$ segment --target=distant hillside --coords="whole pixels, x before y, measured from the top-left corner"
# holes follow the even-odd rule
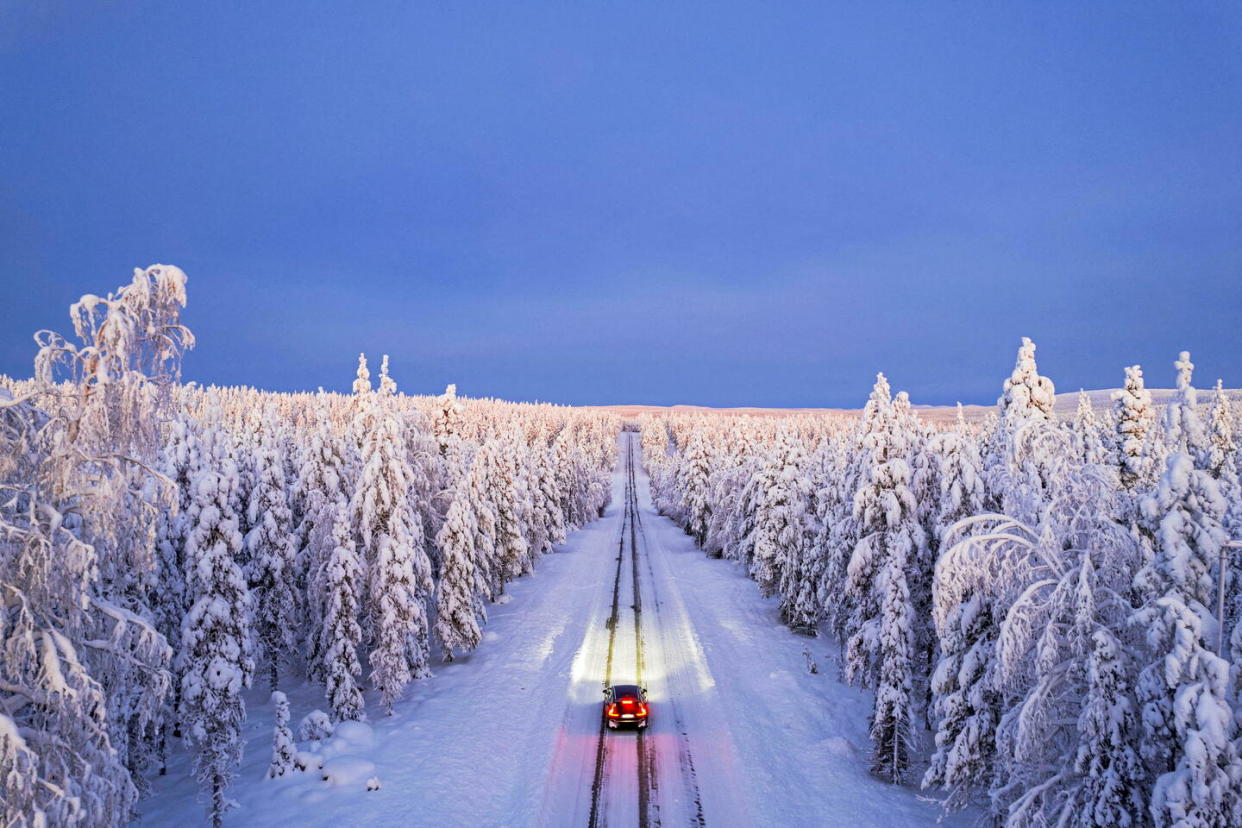
[[[804,408],[767,408],[753,407],[719,408],[691,405],[656,406],[652,405],[613,405],[609,406],[582,406],[589,409],[608,411],[624,418],[635,418],[645,414],[710,414],[765,416],[786,416],[799,414],[844,416],[855,415],[862,409]],[[933,422],[952,422],[956,417],[956,406],[933,406],[915,404],[915,408],[921,417]],[[1078,391],[1057,394],[1056,410],[1060,416],[1071,417],[1078,405]],[[1086,391],[1096,410],[1109,409],[1112,404],[1112,395],[1117,388]],[[995,409],[994,405],[964,405],[963,409],[968,422],[979,422]],[[1166,404],[1175,393],[1175,389],[1149,389],[1154,403],[1158,406]],[[1209,404],[1214,396],[1214,389],[1198,389],[1200,404]],[[1234,403],[1242,402],[1242,389],[1226,389],[1226,393]]]

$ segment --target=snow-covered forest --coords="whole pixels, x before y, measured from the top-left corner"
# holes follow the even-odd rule
[[[89,294],[71,307],[73,336],[40,331],[33,380],[0,379],[0,794],[4,826],[125,824],[173,750],[189,749],[207,809],[216,825],[230,808],[229,789],[239,765],[246,687],[270,688],[277,711],[270,776],[283,775],[297,762],[284,686],[309,680],[322,688],[323,711],[303,711],[302,735],[389,712],[411,682],[429,677],[432,654],[449,660],[480,645],[490,603],[503,601],[508,581],[530,572],[567,533],[599,516],[608,502],[620,422],[606,414],[553,406],[458,398],[452,385],[438,398],[402,395],[384,357],[377,372],[360,356],[352,394],[276,394],[248,388],[205,388],[180,382],[181,357],[195,340],[179,319],[187,300],[185,275],[174,266],[136,270],[132,282],[104,297]]]
[[[1037,370],[1034,344],[1024,339],[994,413],[979,427],[959,416],[955,427],[938,429],[921,420],[904,392],[895,395],[881,373],[861,417],[652,416],[642,424],[643,453],[658,507],[684,527],[706,554],[742,564],[764,594],[779,596],[781,618],[790,628],[840,642],[842,680],[875,691],[870,727],[872,772],[893,782],[919,785],[950,809],[979,805],[996,823],[1014,826],[1242,826],[1242,556],[1230,552],[1229,541],[1242,535],[1238,406],[1219,389],[1203,396],[1194,388],[1190,355],[1182,353],[1175,362],[1176,395],[1162,411],[1153,407],[1139,366],[1127,367],[1110,411],[1095,411],[1084,394],[1075,417],[1059,421],[1053,413],[1054,384]]]

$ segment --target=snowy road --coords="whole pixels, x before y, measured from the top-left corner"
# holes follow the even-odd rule
[[[368,794],[359,785],[331,789],[310,773],[294,779],[261,780],[270,754],[271,710],[262,691],[250,699],[246,758],[231,794],[242,806],[225,821],[231,825],[604,826],[898,826],[935,824],[939,809],[910,790],[883,784],[866,774],[868,695],[836,681],[835,643],[795,636],[779,623],[776,608],[734,564],[707,559],[675,525],[655,512],[633,433],[623,433],[611,504],[603,518],[573,535],[561,551],[543,558],[535,575],[510,583],[511,602],[491,607],[484,643],[472,654],[436,668],[435,678],[415,683],[393,716],[373,720],[375,743],[358,754],[373,763],[383,789]],[[202,811],[182,752],[144,805],[143,825],[194,824]],[[649,690],[653,718],[647,732],[607,731],[602,727],[602,689],[607,683],[643,683]],[[289,692],[295,720],[324,702],[310,685]],[[822,670],[809,674],[803,649],[809,647]]]

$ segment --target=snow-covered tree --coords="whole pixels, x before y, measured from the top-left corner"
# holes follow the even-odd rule
[[[361,449],[362,466],[350,506],[369,572],[369,615],[372,625],[371,680],[380,692],[382,703],[389,712],[409,681],[430,675],[428,645],[429,627],[426,603],[433,590],[430,562],[424,548],[421,523],[410,498],[413,476],[405,450],[401,419],[393,405],[392,385],[384,372],[378,393],[362,390],[354,432],[363,438]]]
[[[270,686],[274,690],[278,689],[280,669],[297,650],[296,623],[302,615],[297,587],[295,551],[291,513],[285,488],[284,466],[276,436],[270,429],[263,435],[255,454],[255,478],[248,505],[250,530],[244,539],[250,560],[250,585],[255,604],[255,631],[260,650],[268,668]]]
[[[287,697],[282,691],[272,691],[271,700],[275,710],[275,718],[273,732],[272,757],[265,778],[271,779],[283,776],[293,770],[295,765],[296,751],[292,733],[289,727],[290,712]]]
[[[322,672],[326,687],[327,700],[337,721],[365,719],[365,706],[358,680],[362,670],[357,654],[362,644],[361,613],[361,596],[365,581],[363,566],[358,557],[346,507],[340,504],[331,535],[333,547],[323,573],[325,604],[317,649],[322,655]]]
[[[1238,799],[1237,779],[1242,779],[1242,765],[1232,742],[1237,729],[1227,697],[1228,664],[1212,650],[1218,622],[1212,609],[1214,590],[1213,567],[1227,538],[1220,524],[1226,507],[1216,482],[1184,452],[1174,452],[1168,459],[1167,469],[1155,493],[1142,501],[1142,516],[1155,530],[1155,559],[1142,571],[1142,591],[1150,597],[1135,617],[1146,633],[1153,660],[1140,674],[1138,689],[1144,728],[1143,755],[1151,772],[1159,777],[1151,799],[1151,815],[1158,825],[1225,824]],[[1191,448],[1195,444],[1183,435],[1173,444]],[[1182,410],[1179,426],[1186,430],[1188,418]]]
[[[249,686],[254,668],[251,625],[252,601],[242,571],[235,561],[243,543],[231,503],[232,488],[237,484],[232,464],[204,469],[194,480],[187,554],[191,566],[188,592],[193,602],[182,626],[179,665],[181,697],[180,715],[196,753],[194,768],[197,779],[210,798],[210,812],[214,826],[220,826],[224,814],[233,804],[224,796],[242,757],[241,729],[246,715],[242,689]]]
[[[447,455],[451,439],[460,434],[461,404],[457,401],[456,390],[456,385],[450,383],[446,388],[444,394],[437,398],[432,419],[432,433],[436,439],[442,455]]]
[[[1087,665],[1087,694],[1078,721],[1079,744],[1075,758],[1074,770],[1082,779],[1078,797],[1072,801],[1073,824],[1085,828],[1126,828],[1145,824],[1146,794],[1146,775],[1136,749],[1139,733],[1138,711],[1132,697],[1129,683],[1131,674],[1124,664],[1124,648],[1108,629],[1098,629],[1093,633],[1091,650]]]
[[[696,429],[691,434],[681,458],[678,474],[678,488],[681,493],[686,531],[694,537],[696,543],[701,546],[705,542],[708,523],[710,519],[710,488],[711,462],[701,429]]]
[[[185,302],[185,274],[173,266],[156,265],[134,271],[133,281],[105,297],[87,295],[69,309],[78,344],[49,331],[39,332],[34,380],[16,394],[0,392],[0,664],[0,786],[6,819],[21,824],[121,824],[129,819],[141,785],[141,769],[152,756],[150,735],[158,721],[169,682],[167,642],[150,621],[155,615],[147,601],[160,594],[156,541],[159,510],[176,508],[176,493],[147,472],[159,464],[160,421],[171,418],[172,388],[179,374],[180,355],[194,340],[178,319]]]
[[[910,568],[920,556],[926,541],[910,488],[910,468],[908,460],[912,438],[906,422],[895,414],[886,378],[879,374],[867,407],[869,429],[862,440],[867,462],[852,508],[860,537],[851,554],[846,585],[848,598],[855,610],[847,647],[846,677],[852,682],[860,682],[877,688],[871,728],[874,772],[898,782],[909,764],[913,649],[915,644],[913,609],[909,587]]]
[[[1143,375],[1139,365],[1125,367],[1125,382],[1122,389],[1114,393],[1115,445],[1116,463],[1120,470],[1121,487],[1129,491],[1143,491],[1156,480],[1155,459],[1152,455],[1152,430],[1155,418],[1150,393],[1144,386]]]
[[[1080,389],[1075,417],[1071,425],[1077,441],[1082,462],[1099,464],[1106,462],[1108,455],[1091,399],[1085,391]]]
[[[474,512],[468,500],[469,488],[462,485],[462,489],[454,499],[437,540],[441,553],[442,564],[437,596],[436,634],[442,644],[446,661],[453,661],[454,650],[469,651],[477,647],[482,637],[478,622],[478,593],[474,559],[475,553],[474,542],[477,528],[474,524]]]

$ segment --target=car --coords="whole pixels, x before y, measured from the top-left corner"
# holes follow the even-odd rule
[[[632,684],[613,685],[604,690],[604,717],[609,729],[616,729],[623,725],[632,725],[640,729],[647,728],[650,716],[649,706],[645,688]]]

